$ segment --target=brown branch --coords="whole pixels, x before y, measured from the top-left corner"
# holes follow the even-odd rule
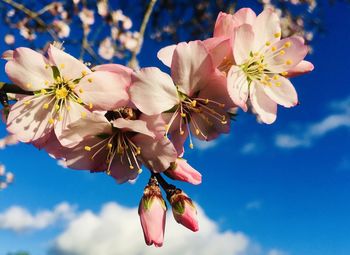
[[[143,44],[145,31],[151,15],[155,4],[158,1],[156,0],[150,0],[150,1],[146,10],[140,29],[139,33],[138,44],[134,51],[132,52],[132,56],[128,64],[134,70],[139,68],[139,64],[137,59],[137,55],[139,54]]]
[[[47,28],[47,30],[51,37],[52,37],[54,41],[60,41],[54,30],[49,27],[39,16],[40,14],[37,13],[29,9],[23,5],[12,0],[0,0],[10,5],[14,8],[22,12],[32,19],[38,23],[38,25],[42,26],[43,28]]]

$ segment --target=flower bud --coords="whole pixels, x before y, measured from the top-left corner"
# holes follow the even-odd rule
[[[152,177],[149,183],[144,190],[144,194],[140,202],[138,211],[144,235],[145,241],[148,246],[153,244],[157,247],[161,247],[163,243],[166,214],[166,205],[164,200],[162,197],[161,192],[156,179]]]
[[[196,185],[200,184],[202,180],[202,175],[196,170],[189,165],[186,160],[182,159],[183,158],[178,158],[173,164],[172,162],[170,167],[165,173],[169,178],[186,182]]]
[[[197,211],[192,201],[182,190],[178,189],[170,196],[169,201],[172,207],[173,216],[178,223],[195,232],[199,230],[199,228],[197,218]]]

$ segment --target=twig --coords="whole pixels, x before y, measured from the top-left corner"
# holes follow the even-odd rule
[[[47,28],[47,30],[50,35],[54,40],[55,41],[60,41],[58,37],[54,31],[39,17],[39,14],[29,9],[23,5],[16,2],[12,0],[0,0],[10,5],[14,8],[22,12],[35,21],[41,26],[44,28]]]
[[[133,52],[132,51],[132,56],[130,60],[128,65],[135,70],[139,68],[138,59],[137,61],[137,56],[139,53],[141,49],[143,44],[145,31],[151,15],[155,4],[158,1],[156,0],[150,0],[146,11],[140,28],[138,42],[137,46]]]

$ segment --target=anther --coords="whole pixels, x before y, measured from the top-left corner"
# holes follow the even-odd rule
[[[86,151],[91,151],[92,148],[89,146],[85,146],[84,149]]]
[[[285,51],[283,50],[282,49],[279,53],[279,55],[283,56],[284,54],[285,56]]]
[[[41,91],[41,94],[46,94],[48,92],[44,89],[41,89],[40,93]]]
[[[283,76],[287,76],[289,74],[287,73],[289,72],[285,71],[281,73]]]
[[[277,33],[276,34],[275,32],[274,37],[277,38],[281,37],[281,33],[279,32]]]
[[[193,107],[196,107],[197,101],[195,100],[194,99],[191,103],[192,108]]]
[[[197,136],[198,135],[200,134],[200,130],[198,129],[195,130]]]
[[[186,116],[186,114],[185,113],[181,113],[181,117],[185,118]]]
[[[190,143],[189,146],[192,150],[194,147],[193,143]]]
[[[264,44],[267,46],[270,46],[271,44],[272,43],[268,41]]]
[[[93,108],[93,104],[91,103],[89,103],[89,109],[91,110]]]
[[[107,146],[108,149],[110,149],[114,146],[110,143],[108,143]]]
[[[56,111],[57,111],[61,108],[60,107],[57,103],[55,106]]]
[[[32,84],[30,83],[29,83],[25,86],[30,89],[31,87],[32,89]]]
[[[81,73],[82,73],[82,77],[83,76],[87,75],[87,73],[84,69]]]
[[[185,132],[182,130],[180,131],[180,135],[184,135]]]
[[[49,104],[47,103],[46,102],[43,106],[43,109],[47,110],[49,108]]]
[[[273,78],[273,80],[278,80],[279,78],[279,76],[278,75],[274,75]]]
[[[84,118],[88,115],[87,114],[86,112],[82,112],[81,115],[82,118]]]
[[[289,41],[285,43],[284,46],[286,48],[287,48],[291,47],[292,43]]]
[[[79,90],[80,93],[83,93],[84,91],[81,87]]]
[[[274,46],[271,47],[272,52],[276,51],[278,49]]]
[[[128,167],[132,170],[135,168],[133,167],[135,166],[131,165]]]
[[[87,79],[89,83],[92,83],[92,78],[89,78]]]
[[[292,63],[292,61],[288,59],[285,63],[287,64],[285,65],[291,65]]]
[[[141,174],[142,173],[142,169],[140,167],[138,170],[138,174]]]
[[[64,64],[60,64],[60,68],[62,69],[66,66]]]
[[[54,120],[55,119],[51,118],[48,120],[49,124],[54,124]]]

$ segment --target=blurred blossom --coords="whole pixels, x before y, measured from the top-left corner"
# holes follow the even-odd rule
[[[101,15],[103,17],[107,16],[108,14],[108,2],[105,0],[100,0],[100,2],[99,0],[97,4],[98,14]]]
[[[58,33],[58,37],[61,38],[65,38],[69,36],[70,34],[70,29],[69,25],[65,22],[60,20],[55,20],[53,23],[53,25],[55,29]]]
[[[14,35],[10,34],[6,34],[4,38],[5,43],[9,45],[11,45],[15,43],[15,39]]]
[[[85,25],[89,25],[87,26],[94,24],[95,19],[94,18],[94,11],[92,10],[86,9],[88,8],[83,8],[81,12],[79,13],[79,17],[81,20],[81,22]]]
[[[4,149],[6,146],[11,145],[17,144],[19,142],[15,137],[14,135],[9,135],[1,139],[0,140],[0,149]]]
[[[6,185],[8,184],[4,182],[0,182],[0,190],[5,189],[6,189],[8,185]]]
[[[132,25],[132,20],[128,17],[125,16],[123,22],[123,28],[127,30],[131,29]]]
[[[14,9],[12,9],[7,12],[7,17],[13,17],[15,14],[16,13]]]
[[[31,31],[31,30],[24,26],[21,26],[20,29],[20,34],[26,39],[30,41],[32,41],[36,39],[36,34]]]
[[[117,40],[117,39],[119,36],[119,29],[116,27],[112,27],[111,30],[111,36],[113,40]]]
[[[14,174],[10,172],[6,172],[5,166],[0,164],[0,190],[5,189],[9,186],[8,185],[12,183],[14,179]]]
[[[106,37],[100,44],[100,46],[98,50],[98,54],[103,58],[107,60],[111,60],[114,56],[115,54],[115,50],[113,46],[113,42],[111,38],[110,37]]]
[[[8,183],[12,183],[14,179],[14,177],[13,173],[9,172],[6,174],[6,182]]]
[[[137,32],[131,33],[133,32],[129,32],[121,34],[119,39],[123,46],[127,49],[131,51],[135,50],[138,44],[139,33]]]
[[[0,165],[0,176],[3,176],[5,173],[5,167],[2,165]]]

